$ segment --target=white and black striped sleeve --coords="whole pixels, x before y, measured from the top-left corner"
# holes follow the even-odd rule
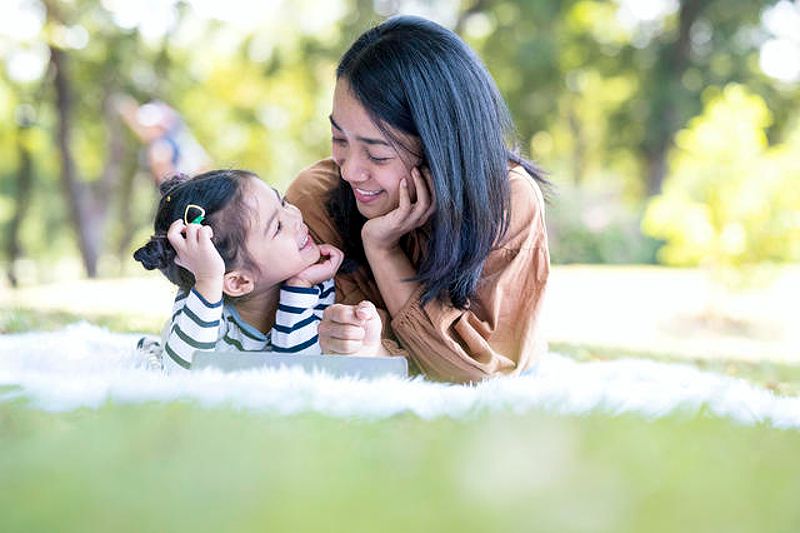
[[[271,333],[272,350],[277,353],[308,354],[321,354],[318,338],[318,325],[325,307],[330,304],[321,303],[331,301],[335,298],[333,280],[329,280],[310,288],[294,287],[285,285],[281,287],[279,304],[274,326]]]
[[[167,372],[177,369],[190,369],[193,353],[198,350],[214,350],[218,339],[223,309],[223,300],[213,303],[209,302],[193,288],[188,293],[180,291],[177,297],[173,315],[164,347],[164,367]]]

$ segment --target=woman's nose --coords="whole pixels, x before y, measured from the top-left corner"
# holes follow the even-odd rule
[[[340,170],[342,178],[349,183],[361,183],[367,180],[367,174],[364,168],[356,163],[352,158],[344,159],[340,164]]]

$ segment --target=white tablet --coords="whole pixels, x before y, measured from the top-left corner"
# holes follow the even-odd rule
[[[349,376],[369,379],[386,376],[408,377],[408,363],[406,358],[401,356],[381,357],[348,356],[336,355],[307,355],[277,354],[273,352],[215,352],[199,351],[194,353],[191,367],[193,371],[209,368],[229,372],[264,368],[299,367],[308,372],[320,371],[335,376]]]

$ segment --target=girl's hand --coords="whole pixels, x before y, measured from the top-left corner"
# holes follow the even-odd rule
[[[286,281],[286,285],[301,287],[311,287],[333,277],[338,270],[343,260],[344,254],[337,248],[328,244],[318,245],[320,252],[320,262],[310,266],[301,272]]]
[[[424,168],[421,173],[418,167],[414,167],[411,172],[416,192],[416,201],[412,202],[406,177],[401,180],[399,191],[399,206],[387,214],[367,221],[362,228],[362,238],[365,248],[388,251],[396,247],[401,237],[411,231],[424,225],[435,211],[435,203],[433,198],[430,171]]]
[[[188,270],[193,274],[198,285],[210,281],[221,283],[223,277],[225,273],[225,263],[212,242],[213,230],[210,226],[205,226],[198,224],[192,224],[186,225],[183,220],[179,219],[171,224],[167,232],[167,237],[177,254],[175,260],[176,264]]]
[[[334,304],[326,309],[318,328],[318,332],[322,353],[327,354],[340,354],[366,356],[388,355],[382,345],[381,340],[382,323],[376,308],[371,302],[365,300],[356,305]]]

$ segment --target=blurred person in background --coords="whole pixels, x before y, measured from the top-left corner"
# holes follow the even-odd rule
[[[125,122],[145,146],[144,159],[157,188],[167,178],[179,173],[190,175],[198,174],[210,169],[210,157],[192,134],[176,110],[162,101],[154,100],[141,105],[130,95],[119,95],[116,100],[116,107]]]

